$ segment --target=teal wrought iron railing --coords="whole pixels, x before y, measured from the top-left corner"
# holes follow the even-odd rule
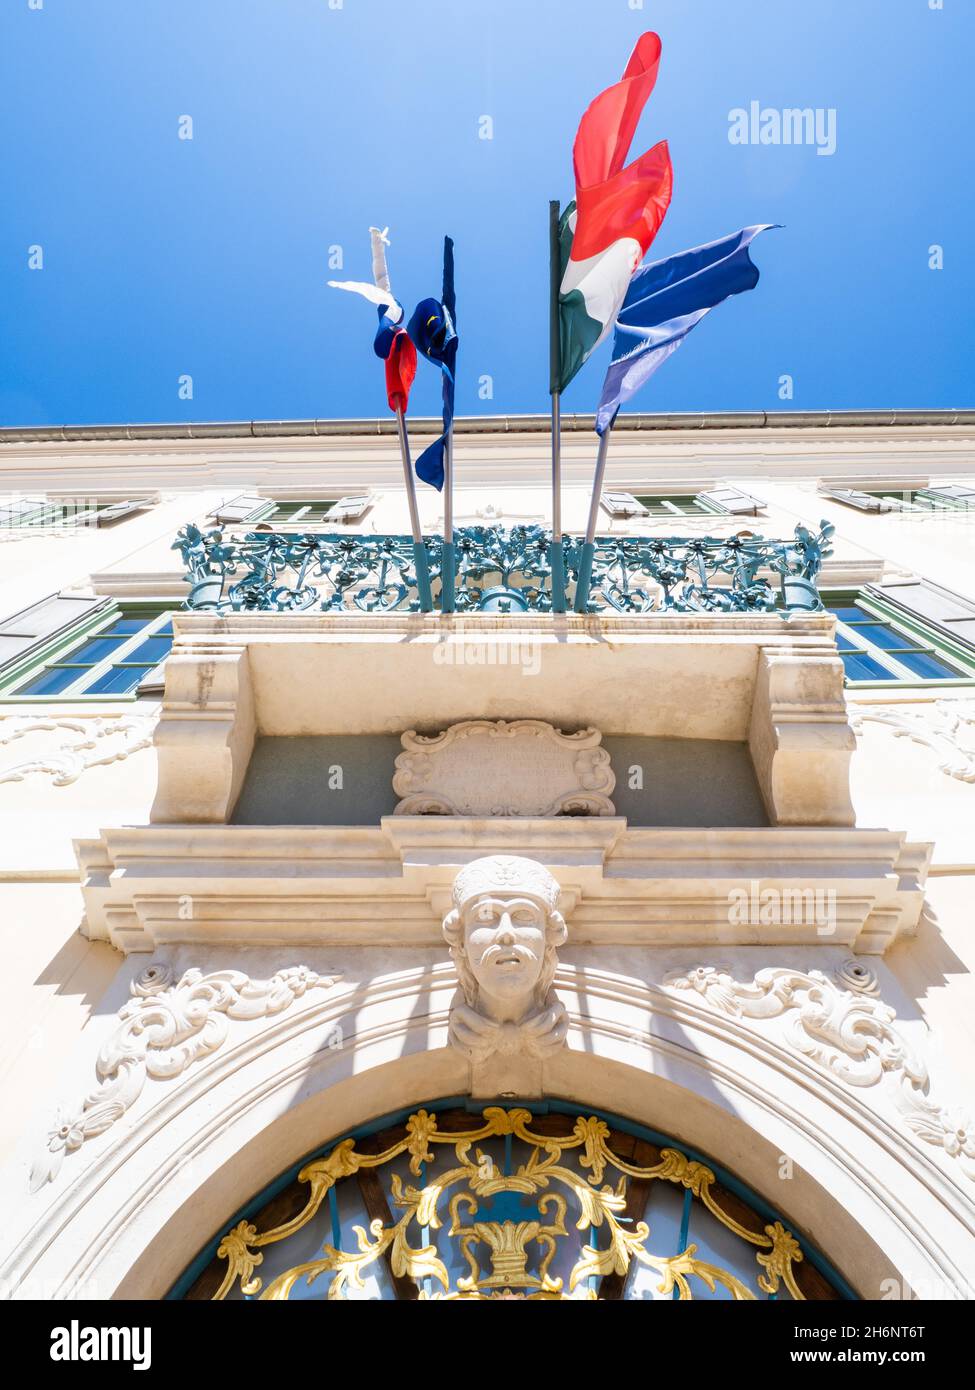
[[[414,612],[420,609],[412,538],[400,535],[258,532],[226,535],[222,529],[204,531],[191,524],[180,530],[173,548],[181,551],[190,588],[185,608],[218,613],[319,611]],[[586,611],[596,613],[819,611],[822,606],[814,581],[831,549],[832,525],[823,521],[818,534],[798,525],[793,540],[777,541],[750,534],[715,537],[606,536],[598,538]],[[455,530],[456,574],[454,600],[455,612],[551,612],[550,534],[540,526],[474,527]],[[564,570],[570,603],[582,560],[582,542],[563,537]],[[441,606],[440,566],[443,538],[431,535],[425,541],[435,609]]]

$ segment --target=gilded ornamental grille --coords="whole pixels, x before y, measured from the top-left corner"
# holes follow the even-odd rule
[[[821,1271],[822,1263],[779,1219],[762,1214],[720,1180],[713,1169],[677,1148],[614,1129],[601,1117],[490,1106],[478,1117],[465,1110],[415,1111],[405,1123],[360,1139],[344,1139],[325,1156],[304,1165],[295,1181],[252,1217],[238,1222],[220,1238],[215,1256],[183,1295],[192,1299],[440,1299],[610,1300],[615,1299],[836,1299],[844,1296]]]

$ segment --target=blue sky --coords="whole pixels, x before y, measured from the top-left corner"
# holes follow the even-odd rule
[[[786,225],[757,242],[758,289],[715,310],[630,407],[657,410],[973,407],[975,268],[970,64],[975,45],[975,3],[962,0],[820,0],[544,0],[1,0],[0,109],[3,126],[0,219],[0,425],[383,415],[383,370],[370,351],[374,320],[365,303],[327,288],[327,278],[369,278],[368,225],[390,225],[392,286],[408,305],[438,291],[442,234],[455,237],[460,338],[458,412],[499,413],[547,410],[547,199],[572,197],[571,147],[579,117],[593,95],[619,77],[637,34],[653,27],[663,38],[661,76],[634,142],[633,154],[666,136],[675,166],[675,195],[651,259],[765,220]],[[750,105],[836,109],[836,153],[821,157],[814,146],[731,145],[728,113]],[[609,344],[566,391],[565,411],[595,409]],[[410,411],[436,413],[440,375],[422,361]],[[944,269],[928,267],[932,245],[943,246]],[[177,138],[183,115],[193,117],[193,140]],[[342,247],[343,270],[329,269],[329,247]],[[493,120],[493,140],[479,139],[483,115]],[[29,268],[30,248],[41,246],[43,269]],[[180,378],[192,376],[192,399],[180,399]],[[793,378],[793,399],[780,396],[782,377]]]

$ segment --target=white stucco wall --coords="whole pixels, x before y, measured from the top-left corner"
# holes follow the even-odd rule
[[[453,977],[436,942],[437,912],[429,906],[424,938],[397,952],[298,937],[276,951],[242,946],[227,935],[130,956],[78,934],[84,906],[74,841],[97,842],[103,831],[148,826],[157,791],[157,751],[141,746],[60,786],[51,769],[79,740],[59,719],[128,718],[114,736],[122,751],[158,715],[159,701],[78,706],[54,700],[42,708],[0,704],[0,933],[5,954],[0,1033],[7,1292],[29,1279],[64,1294],[93,1279],[98,1296],[160,1296],[209,1233],[280,1170],[353,1124],[415,1102],[463,1092],[471,1080],[443,1039]],[[645,948],[616,944],[571,946],[557,984],[574,1018],[568,1048],[547,1079],[554,1093],[629,1116],[713,1154],[810,1234],[865,1297],[890,1275],[957,1297],[975,1265],[971,1182],[954,1158],[911,1135],[883,1087],[842,1088],[760,1022],[733,1025],[706,1012],[677,1014],[657,988],[667,969],[721,963],[745,981],[764,968],[835,969],[843,953],[828,945]],[[23,539],[0,546],[0,609],[7,614],[60,588],[166,599],[180,592],[174,529],[239,491],[275,483],[296,495],[373,486],[383,494],[364,525],[371,530],[406,530],[391,441],[291,441],[21,447],[0,453],[0,490],[87,492],[77,480],[162,494],[156,509],[110,530]],[[966,1105],[973,1093],[975,846],[975,725],[946,719],[936,700],[966,700],[956,691],[850,695],[851,711],[900,709],[919,716],[905,735],[894,718],[864,718],[850,775],[857,830],[882,828],[934,846],[918,926],[876,962],[882,995],[925,1060],[939,1103]],[[682,492],[729,477],[768,502],[768,517],[721,525],[779,534],[826,516],[840,527],[833,567],[838,581],[908,571],[975,595],[970,518],[867,517],[816,496],[814,478],[923,481],[975,475],[971,442],[955,431],[924,436],[896,431],[825,443],[800,431],[785,440],[732,431],[704,439],[691,432],[615,443],[609,485]],[[284,964],[342,973],[343,983],[270,1020],[232,1022],[225,1047],[174,1079],[149,1081],[117,1124],[68,1155],[56,1179],[28,1197],[25,1174],[57,1104],[93,1091],[99,1047],[111,1037],[131,983],[151,959],[205,971],[234,969],[262,979]],[[487,502],[502,510],[502,521],[545,519],[544,439],[458,440],[458,521],[473,520]],[[677,653],[686,733],[716,689],[706,647]],[[573,437],[566,448],[565,526],[578,529],[586,511],[591,444]],[[270,647],[258,669],[277,722],[301,725],[299,686],[276,683]],[[403,683],[402,728],[440,719],[419,682]],[[351,1021],[344,1049],[321,1047],[332,1016]],[[775,1165],[782,1152],[794,1158],[801,1179],[783,1194]],[[585,998],[581,982],[594,969],[608,978],[601,998]],[[5,744],[13,720],[54,723]],[[562,695],[553,687],[531,711],[543,719]],[[439,500],[423,497],[424,524],[436,524]],[[119,894],[133,868],[113,869]],[[577,922],[595,920],[583,902]],[[655,529],[686,530],[676,519]],[[3,774],[25,764],[19,781]]]

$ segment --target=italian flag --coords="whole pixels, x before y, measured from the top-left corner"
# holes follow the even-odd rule
[[[558,389],[563,390],[614,326],[633,274],[650,247],[668,209],[672,191],[672,170],[667,143],[661,142],[624,168],[637,124],[657,79],[662,44],[657,33],[646,33],[638,40],[621,80],[596,97],[581,120],[574,147],[576,199],[563,213],[559,230],[562,275],[559,296],[561,360]]]

